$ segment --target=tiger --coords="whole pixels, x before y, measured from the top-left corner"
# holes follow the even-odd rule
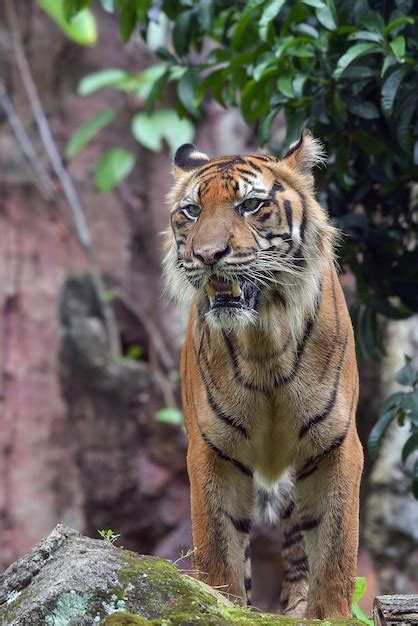
[[[259,517],[281,527],[284,573],[276,610],[287,616],[313,618],[350,618],[357,563],[359,516],[359,488],[363,465],[363,453],[356,427],[358,381],[353,330],[337,272],[335,250],[339,233],[315,198],[313,168],[325,162],[323,144],[306,129],[283,157],[260,153],[243,156],[227,156],[211,159],[190,143],[180,146],[174,156],[174,182],[169,193],[171,224],[166,232],[164,266],[166,282],[172,294],[189,312],[180,361],[181,395],[188,441],[187,466],[190,484],[194,565],[198,578],[226,593],[238,604],[251,606],[250,527]]]

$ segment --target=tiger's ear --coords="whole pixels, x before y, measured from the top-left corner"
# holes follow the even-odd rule
[[[312,133],[307,129],[303,130],[300,138],[296,143],[292,145],[282,159],[282,160],[287,166],[301,174],[310,175],[313,167],[317,165],[323,165],[326,161],[325,151],[321,141],[313,137]]]
[[[201,152],[192,144],[184,144],[178,148],[175,154],[174,161],[174,176],[177,178],[185,174],[191,173],[193,170],[198,168],[206,163],[210,160],[207,155]]]

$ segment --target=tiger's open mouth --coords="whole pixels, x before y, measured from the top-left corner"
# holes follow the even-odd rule
[[[256,310],[259,290],[256,286],[245,283],[240,284],[237,280],[229,280],[215,275],[211,275],[204,286],[209,299],[209,304],[211,309],[245,309]]]

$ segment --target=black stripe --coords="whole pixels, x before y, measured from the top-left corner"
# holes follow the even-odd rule
[[[210,388],[213,384],[213,380],[208,380],[202,369],[200,362],[200,356],[204,359],[209,372],[210,370],[210,366],[206,359],[206,356],[203,352],[199,355],[196,351],[195,345],[193,344],[195,354],[199,369],[204,385],[208,402],[215,415],[222,421],[235,429],[248,439],[249,434],[246,428],[236,421],[236,418],[228,414],[220,407],[213,394]]]
[[[250,382],[244,379],[240,371],[237,354],[230,338],[227,332],[224,329],[222,332],[230,357],[235,377],[242,386],[253,391],[263,391],[263,388],[256,384]]]
[[[306,531],[314,529],[319,525],[322,519],[322,515],[320,517],[309,520],[304,520],[297,523],[289,530],[284,533],[284,540],[283,547],[287,547],[293,543],[293,539],[299,536],[302,531]]]
[[[320,453],[312,457],[307,461],[298,474],[297,479],[298,481],[306,478],[314,473],[318,467],[319,463],[328,455],[333,451],[340,447],[345,439],[347,432],[348,428],[346,431],[334,439],[329,446]]]
[[[254,159],[258,159],[262,161],[269,162],[273,161],[272,160],[272,158],[268,156],[262,155],[256,154],[258,155],[251,155],[251,158]]]
[[[251,555],[251,548],[249,543],[245,548],[244,556],[244,560],[246,561],[250,559]]]
[[[308,558],[306,556],[296,559],[288,559],[288,563],[292,568],[299,569],[308,570]]]
[[[294,501],[291,501],[285,510],[281,515],[281,518],[284,519],[289,519],[294,511],[295,505]]]
[[[275,181],[272,186],[271,192],[281,192],[285,191],[285,190],[281,182],[277,181]]]
[[[251,526],[251,520],[247,519],[238,519],[227,513],[227,515],[231,521],[236,530],[239,532],[247,534],[250,532]]]
[[[337,338],[334,342],[332,348],[328,352],[321,374],[319,378],[319,383],[323,380],[327,371],[331,360],[337,346],[339,342],[338,339],[340,328],[340,324],[337,301],[334,273],[332,271],[331,276],[331,288],[333,304],[333,308],[335,320],[335,327],[334,336]]]
[[[225,423],[234,428],[248,439],[249,435],[245,427],[240,424],[236,422],[236,418],[224,412],[224,410],[219,406],[217,401],[213,395],[208,384],[205,380],[204,382],[207,394],[208,401],[211,408],[217,417]]]
[[[245,475],[250,477],[254,476],[252,470],[243,464],[239,461],[231,457],[225,453],[219,448],[210,440],[208,436],[199,426],[200,431],[203,439],[208,446],[222,459],[231,463]]]
[[[301,193],[299,193],[300,201],[301,199],[302,209],[302,218],[300,228],[300,234],[301,242],[304,242],[304,239],[307,221],[307,209],[306,200],[305,196]]]
[[[247,591],[251,591],[252,587],[252,582],[251,577],[245,576],[244,578],[244,582],[245,590]]]
[[[343,432],[337,437],[320,453],[310,458],[304,465],[298,473],[297,478],[298,481],[306,478],[314,473],[318,467],[319,463],[332,452],[340,447],[344,441],[348,433],[351,423],[351,415],[356,394],[356,387],[353,393],[353,397],[350,408],[347,424]]]
[[[252,470],[242,463],[226,454],[212,442],[206,433],[202,429],[198,421],[196,407],[194,402],[194,398],[192,394],[190,394],[190,398],[194,415],[196,420],[196,423],[203,439],[208,446],[224,460],[231,463],[245,475],[250,477],[254,476]],[[189,400],[188,396],[187,387],[186,388],[186,399]],[[187,369],[187,350],[186,353],[186,361],[185,365]]]
[[[312,530],[319,526],[319,523],[320,525],[322,519],[322,515],[318,517],[310,520],[304,520],[300,522],[299,527],[300,525],[300,530],[305,531]]]
[[[305,436],[311,428],[327,418],[330,414],[335,404],[337,396],[340,378],[342,370],[342,366],[348,342],[348,337],[347,335],[337,369],[337,373],[335,378],[332,392],[322,412],[316,414],[309,418],[305,424],[304,423],[299,432],[299,439]]]
[[[272,214],[272,211],[269,211],[263,214],[258,216],[259,221],[263,222],[270,218]]]
[[[262,169],[256,164],[251,160],[250,159],[246,159],[245,163],[249,165],[249,166],[253,168],[257,171],[261,173],[262,171]]]
[[[238,167],[234,168],[244,177],[244,175],[254,178],[256,177],[256,174],[254,172]]]
[[[296,573],[292,575],[286,576],[285,580],[290,583],[294,583],[299,582],[302,580],[306,579],[307,575],[307,573],[299,572],[301,573]]]
[[[291,243],[292,243],[292,239],[291,238],[290,233],[274,233],[270,232],[262,235],[264,238],[270,241],[274,238],[279,238],[286,242]]]
[[[290,201],[286,199],[284,201],[284,206],[286,214],[286,217],[290,233],[292,233],[293,222],[292,213],[292,206]]]
[[[270,376],[273,376],[273,383],[267,388],[263,385],[261,386],[253,382],[246,380],[242,375],[239,368],[238,358],[233,345],[227,333],[223,331],[224,336],[234,371],[235,377],[242,386],[250,390],[268,394],[273,392],[277,385],[287,383],[293,380],[296,376],[298,372],[302,356],[306,345],[314,327],[314,319],[310,318],[307,323],[305,329],[304,334],[297,348],[294,360],[290,371],[285,374],[277,375],[273,372],[270,372]],[[318,303],[317,308],[320,308]]]
[[[300,366],[301,359],[306,345],[311,335],[314,325],[314,319],[310,318],[307,323],[302,339],[299,344],[297,349],[295,358],[291,369],[288,373],[283,375],[279,375],[275,380],[275,385],[280,384],[286,383],[291,381],[295,378]]]
[[[301,541],[303,536],[299,533],[294,535],[283,541],[282,548],[286,549]]]

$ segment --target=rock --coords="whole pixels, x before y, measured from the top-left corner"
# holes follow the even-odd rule
[[[0,578],[0,623],[10,626],[93,626],[98,623],[107,626],[122,626],[151,624],[157,626],[192,626],[196,624],[222,626],[229,624],[252,625],[316,623],[263,613],[256,613],[235,606],[217,591],[178,571],[173,563],[152,556],[142,556],[130,551],[116,547],[109,541],[92,539],[62,525],[58,525],[46,538],[42,540],[26,555],[10,566]],[[349,624],[361,624],[356,620],[352,619]],[[348,622],[335,620],[335,624]]]

